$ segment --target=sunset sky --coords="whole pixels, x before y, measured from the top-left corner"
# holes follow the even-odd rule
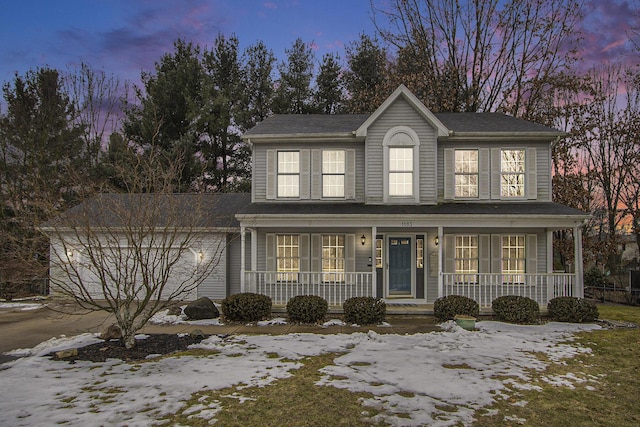
[[[85,62],[96,68],[137,83],[142,70],[150,71],[163,54],[172,51],[172,42],[179,37],[209,47],[218,33],[236,34],[243,48],[262,39],[280,60],[285,57],[285,51],[298,36],[314,47],[317,61],[326,52],[338,52],[344,60],[344,45],[357,39],[360,33],[374,34],[369,0],[19,0],[0,0],[0,82],[10,81],[16,71],[22,75],[28,70],[47,65],[61,70]],[[589,16],[584,25],[586,46],[582,54],[587,66],[617,59],[636,64],[639,56],[628,41],[628,32],[640,20],[634,10],[638,8],[639,0],[594,0],[587,4]],[[383,8],[387,0],[375,0],[376,4]]]

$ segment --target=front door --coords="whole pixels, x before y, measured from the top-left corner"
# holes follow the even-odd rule
[[[392,297],[405,296],[411,296],[412,292],[412,246],[410,237],[390,237],[388,241],[388,296]]]

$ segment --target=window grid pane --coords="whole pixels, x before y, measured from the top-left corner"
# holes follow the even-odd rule
[[[345,166],[345,152],[342,150],[326,150],[322,152],[322,178],[323,198],[344,198]]]
[[[478,150],[455,150],[455,197],[468,198],[474,198],[478,197]]]
[[[294,198],[299,197],[299,181],[300,179],[299,152],[287,151],[278,152],[277,187],[278,197],[289,198]]]
[[[389,187],[388,191],[390,196],[413,196],[413,148],[389,148]]]
[[[344,275],[345,267],[345,247],[344,245],[345,239],[344,235],[322,235],[322,263],[323,281],[333,283],[343,283],[345,279]]]
[[[416,268],[421,269],[419,268],[424,268],[424,239],[422,238],[417,238],[416,241]]]
[[[276,263],[278,273],[277,278],[278,281],[297,282],[298,278],[297,272],[299,272],[299,235],[276,235],[277,242]]]
[[[525,150],[501,150],[501,197],[524,197],[525,193]]]
[[[457,235],[455,238],[455,273],[461,275],[458,281],[465,282],[470,282],[475,283],[477,280],[477,276],[470,276],[478,274],[478,259],[479,255],[478,246],[478,235]]]
[[[508,283],[524,283],[524,277],[526,261],[525,242],[525,235],[511,235],[509,236],[502,236],[502,266],[503,282]]]
[[[382,268],[383,266],[382,260],[383,258],[383,254],[382,250],[383,246],[383,239],[376,239],[376,248],[375,252],[376,256],[376,268]]]

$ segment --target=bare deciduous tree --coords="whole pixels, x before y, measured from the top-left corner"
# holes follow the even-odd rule
[[[75,300],[84,309],[112,313],[121,329],[126,348],[135,346],[135,333],[142,328],[155,313],[178,301],[195,298],[197,288],[215,269],[227,244],[227,232],[233,217],[216,214],[225,207],[218,204],[219,194],[173,194],[172,190],[176,177],[181,175],[180,161],[156,158],[163,155],[163,150],[150,148],[141,154],[131,156],[138,161],[133,170],[123,167],[116,172],[129,175],[129,191],[118,194],[99,194],[43,225],[42,230],[50,237],[51,279],[52,293]],[[145,193],[139,191],[151,187],[154,191]]]

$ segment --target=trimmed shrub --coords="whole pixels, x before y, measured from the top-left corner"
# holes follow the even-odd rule
[[[320,296],[310,295],[300,295],[292,298],[287,302],[286,309],[290,322],[307,323],[316,323],[324,319],[328,311],[328,302]]]
[[[465,296],[455,295],[451,295],[439,298],[434,303],[434,315],[437,320],[441,322],[449,320],[453,320],[456,315],[465,315],[474,317],[478,317],[479,313],[479,304],[474,300]]]
[[[252,293],[241,293],[228,296],[222,301],[221,306],[223,314],[225,319],[231,321],[239,321],[243,322],[252,321],[257,321],[269,318],[271,314],[272,304],[271,298],[265,295]]]
[[[539,304],[534,300],[530,298],[521,296],[510,295],[496,298],[492,303],[492,309],[498,320],[511,323],[526,324],[534,324],[538,323],[540,316]]]
[[[586,300],[574,297],[558,297],[549,301],[547,307],[549,317],[553,320],[563,322],[579,323],[586,322],[592,322],[599,318],[599,314],[597,306],[591,302]]]
[[[384,321],[386,313],[386,305],[383,299],[371,297],[353,297],[346,300],[343,304],[344,318],[346,322],[362,325],[379,324]]]

